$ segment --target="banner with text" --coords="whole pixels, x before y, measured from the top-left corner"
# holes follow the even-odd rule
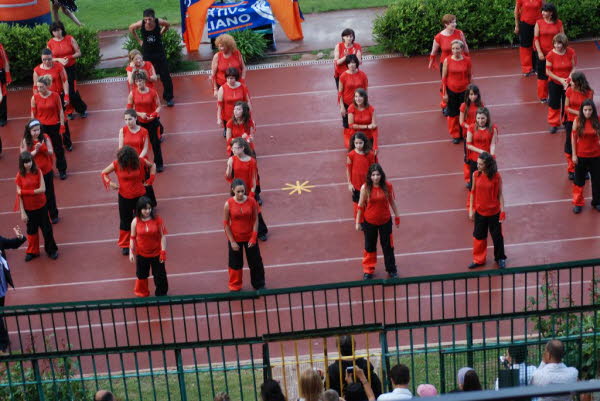
[[[271,25],[275,22],[269,3],[265,0],[245,0],[234,3],[214,4],[208,9],[206,25],[207,27],[208,37],[214,37],[233,30],[249,29],[266,25]]]

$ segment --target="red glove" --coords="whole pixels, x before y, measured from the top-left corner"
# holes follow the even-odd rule
[[[64,101],[65,103],[69,103],[70,102],[70,98],[69,94],[65,94],[64,97]]]
[[[155,112],[148,114],[147,117],[149,119],[153,119],[158,117],[158,114]]]
[[[106,190],[109,190],[110,188],[110,180],[107,174],[103,173],[101,173],[101,178]]]
[[[400,224],[400,217],[398,216],[397,215],[394,219],[394,224],[397,226],[401,225]]]
[[[500,222],[502,222],[506,220],[506,212],[502,211],[500,214],[499,219]]]
[[[165,250],[161,250],[159,256],[159,261],[162,263],[166,262],[167,259],[166,252]]]
[[[64,134],[66,132],[66,128],[64,124],[61,124],[60,127],[59,132],[60,134]]]
[[[155,174],[150,174],[149,178],[146,180],[145,184],[149,186],[152,186],[155,179]]]
[[[257,243],[257,237],[258,233],[255,231],[253,231],[251,237],[249,241],[249,244],[253,245]]]
[[[21,195],[34,195],[34,190],[32,189],[21,189]]]
[[[9,85],[12,81],[12,79],[10,71],[6,71],[5,73],[6,79],[6,84]]]

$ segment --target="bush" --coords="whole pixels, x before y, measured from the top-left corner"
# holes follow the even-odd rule
[[[10,26],[6,24],[0,24],[0,43],[2,43],[9,57],[12,78],[16,81],[25,82],[31,82],[33,68],[41,63],[41,51],[45,48],[50,36],[47,25],[37,25],[33,27],[17,26]],[[77,41],[82,52],[82,57],[78,59],[77,67],[80,74],[79,78],[84,78],[89,77],[100,60],[100,54],[99,41],[95,32],[85,27],[78,27],[68,31]]]
[[[182,50],[183,48],[182,39],[179,33],[173,29],[168,29],[162,36],[162,40],[166,55],[170,71],[173,72],[179,69],[182,61]],[[134,49],[141,51],[142,49],[138,42],[129,33],[127,39],[122,48],[128,51],[128,52]],[[138,36],[141,37],[140,31],[138,31]]]
[[[398,0],[382,15],[377,17],[374,24],[373,34],[376,42],[388,51],[397,51],[407,56],[419,54],[426,54],[430,52],[433,37],[442,29],[441,17],[447,13],[456,15],[459,29],[463,30],[470,48],[478,48],[487,46],[510,45],[518,40],[514,32],[514,0]],[[569,38],[574,39],[595,35],[600,31],[600,8],[597,4],[597,0],[556,0],[555,2]]]
[[[235,40],[237,47],[241,53],[246,63],[247,62],[255,61],[263,59],[268,46],[267,41],[264,35],[248,28],[247,30],[235,31],[231,33]]]

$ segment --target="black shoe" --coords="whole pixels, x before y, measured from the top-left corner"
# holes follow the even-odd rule
[[[57,217],[51,219],[51,223],[53,224],[57,224],[60,220],[60,219],[57,215]]]
[[[575,173],[573,172],[569,172],[568,175],[568,179],[572,181],[574,181],[575,175]]]
[[[448,115],[448,109],[449,108],[445,107],[442,110],[442,112],[443,116],[447,117]]]
[[[589,172],[587,172],[586,175],[585,179],[588,180],[590,180],[591,177]]]
[[[497,262],[499,268],[502,269],[506,268],[506,259],[499,259]]]
[[[35,258],[39,257],[41,255],[37,254],[33,254],[27,253],[25,257],[25,262],[28,262]]]
[[[600,211],[600,204],[596,205],[595,204],[594,209],[596,209],[599,213]]]
[[[69,120],[73,120],[74,119],[74,115],[72,113],[69,113],[68,115],[67,113],[67,117]]]
[[[121,248],[121,251],[122,255],[127,256],[129,255],[129,248]]]
[[[363,276],[363,280],[370,280],[374,278],[374,275],[369,273],[364,273]]]
[[[264,290],[266,289],[266,288],[264,284],[260,286],[254,289],[257,291]]]
[[[261,206],[262,206],[263,202],[261,198],[260,197],[257,201],[258,205]]]
[[[461,138],[453,138],[452,141],[453,144],[460,144],[461,140]]]
[[[71,145],[67,146],[65,146],[65,148],[68,152],[72,152],[73,148],[73,146]]]
[[[57,251],[56,251],[53,253],[48,255],[52,260],[56,260],[58,257],[59,256]]]
[[[549,131],[550,134],[555,134],[558,132],[558,128],[560,128],[556,126],[552,126]]]
[[[393,279],[398,278],[398,273],[396,272],[388,272],[388,277],[389,279]]]
[[[260,234],[259,236],[258,234],[258,239],[264,242],[267,241],[267,234]]]
[[[470,192],[471,188],[471,183],[469,182],[465,184],[466,190],[467,188]]]
[[[60,180],[65,180],[67,177],[67,173],[65,172],[60,172],[59,175]]]
[[[476,263],[475,262],[471,263],[468,267],[468,269],[474,269],[479,267],[484,266],[484,263]]]
[[[4,127],[7,123],[7,122],[6,120],[2,120],[1,122],[0,120],[0,127]]]
[[[536,72],[533,70],[530,71],[524,74],[524,77],[528,77],[531,76],[536,75]]]
[[[158,173],[162,173],[164,170],[164,166],[158,166],[156,169],[156,170]]]
[[[168,100],[167,103],[167,107],[172,107],[174,106],[174,102],[172,98],[171,100]]]
[[[547,98],[544,98],[540,99],[540,102],[546,104],[548,102]]]
[[[80,117],[83,118],[87,118],[88,114],[87,116],[87,111],[83,111],[85,112],[80,113]]]
[[[574,206],[573,209],[572,208],[574,214],[578,214],[582,212],[582,206]]]

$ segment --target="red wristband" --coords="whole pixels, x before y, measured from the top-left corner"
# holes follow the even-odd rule
[[[159,259],[161,262],[165,262],[167,259],[166,251],[165,250],[161,250],[159,255]]]
[[[69,102],[70,101],[70,97],[69,94],[65,94],[64,96],[64,100],[65,102]]]
[[[11,83],[12,81],[12,79],[10,71],[6,71],[5,74],[6,79],[6,83],[7,85]]]
[[[64,124],[61,124],[60,127],[59,132],[60,134],[64,134],[66,132],[66,128]]]
[[[501,213],[500,211],[499,221],[504,221],[506,218],[506,212],[502,211]]]
[[[145,184],[147,184],[149,186],[153,185],[153,183],[155,179],[155,174],[150,174],[149,178],[147,179]]]
[[[398,216],[397,215],[394,219],[394,224],[397,226],[401,225],[400,224],[400,217]]]
[[[133,109],[133,104],[131,103],[127,103],[126,108],[129,109]]]
[[[21,189],[21,195],[34,195],[34,190],[30,189]]]
[[[110,187],[110,180],[107,174],[103,173],[101,173],[101,178],[106,190],[108,190]]]
[[[251,237],[249,241],[250,244],[256,244],[257,240],[258,233],[255,231],[253,231]]]

